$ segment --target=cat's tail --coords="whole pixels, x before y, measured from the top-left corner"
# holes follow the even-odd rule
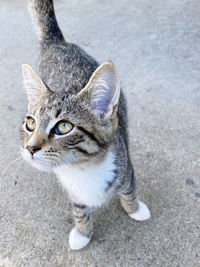
[[[37,34],[41,45],[45,44],[48,45],[54,43],[58,43],[64,41],[64,38],[60,29],[57,22],[54,10],[53,0],[29,0],[29,10],[33,19],[33,21],[35,25]]]

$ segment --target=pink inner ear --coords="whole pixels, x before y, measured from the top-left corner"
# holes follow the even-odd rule
[[[92,97],[92,110],[95,110],[99,112],[102,118],[105,115],[108,110],[108,106],[110,105],[112,97],[111,94],[110,90],[108,89],[106,85],[105,85],[100,88],[96,89],[95,87]]]
[[[46,94],[47,90],[46,86],[45,85],[39,76],[29,65],[25,64],[22,65],[22,70],[24,79],[24,83],[27,93],[29,102],[32,104],[34,104],[36,103]]]
[[[92,109],[95,113],[95,111],[100,114],[101,119],[106,115],[112,115],[114,106],[118,103],[120,89],[119,86],[119,80],[115,72],[113,72],[106,70],[105,73],[101,73],[101,76],[97,78],[92,86],[92,95],[91,99],[92,103],[91,102]]]
[[[111,116],[116,108],[119,100],[120,90],[120,82],[118,74],[114,66],[111,62],[106,62],[98,67],[95,72],[94,72],[87,85],[78,95],[79,97],[85,96],[85,100],[89,100],[89,106],[93,112],[95,114],[101,118],[101,119],[105,117],[106,116]]]

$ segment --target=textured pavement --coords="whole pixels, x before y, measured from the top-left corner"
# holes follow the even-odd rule
[[[149,221],[140,223],[132,220],[127,216],[116,199],[104,207],[94,212],[94,221],[95,227],[93,239],[89,246],[82,251],[74,252],[68,249],[68,235],[74,225],[69,202],[66,194],[58,183],[55,177],[46,173],[40,173],[33,169],[19,158],[20,145],[19,128],[26,109],[27,101],[21,75],[21,63],[27,63],[36,69],[38,53],[38,41],[28,13],[25,0],[1,0],[0,9],[0,127],[0,266],[10,267],[27,266],[56,266],[167,266],[200,267],[200,102],[200,0],[187,1],[183,0],[170,0],[166,1],[154,0],[112,0],[108,1],[96,0],[71,1],[57,0],[55,4],[58,21],[67,41],[77,43],[100,62],[112,60],[119,71],[122,85],[128,99],[129,113],[130,151],[135,168],[140,199],[149,205],[152,215]]]

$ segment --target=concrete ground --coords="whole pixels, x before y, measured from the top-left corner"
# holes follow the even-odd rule
[[[36,266],[161,266],[200,267],[200,141],[200,0],[170,0],[166,1],[154,0],[125,0],[95,1],[87,0],[81,1],[57,0],[55,6],[59,23],[67,40],[78,44],[100,62],[111,60],[117,65],[121,78],[121,82],[128,99],[130,122],[130,149],[136,172],[140,199],[149,205],[152,215],[150,221],[139,223],[130,219],[121,208],[118,199],[115,199],[105,207],[95,211],[94,216],[95,229],[93,240],[86,249],[76,252],[70,251],[68,247],[68,235],[73,226],[73,221],[67,196],[57,182],[56,178],[51,175],[37,172],[19,158],[20,142],[18,130],[25,112],[27,103],[21,75],[21,64],[26,62],[36,68],[38,53],[38,41],[27,10],[26,0],[1,0],[0,7],[0,77],[0,171],[0,266]]]

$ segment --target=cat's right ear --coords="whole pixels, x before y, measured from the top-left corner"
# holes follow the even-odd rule
[[[86,105],[91,109],[93,113],[99,120],[103,120],[115,116],[116,114],[119,101],[120,91],[120,83],[119,76],[115,67],[112,62],[105,62],[98,67],[93,74],[90,79],[87,85],[79,92],[78,97],[86,98]]]
[[[48,95],[51,93],[50,91],[45,85],[37,73],[27,64],[22,64],[22,72],[24,80],[24,83],[26,90],[27,93],[29,106],[34,106],[40,102],[43,97]]]

